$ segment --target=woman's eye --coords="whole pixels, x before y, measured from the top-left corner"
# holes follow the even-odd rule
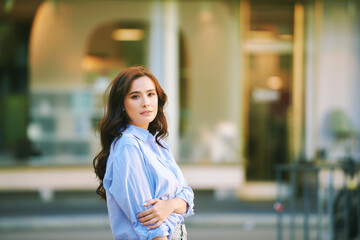
[[[130,97],[133,99],[138,99],[140,97],[138,95],[134,95]]]
[[[155,93],[149,93],[148,97],[149,96],[155,96]]]

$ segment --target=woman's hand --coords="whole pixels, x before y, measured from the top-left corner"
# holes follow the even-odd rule
[[[174,203],[171,199],[167,200],[153,199],[147,202],[144,206],[148,206],[153,205],[152,207],[142,212],[137,215],[141,224],[148,226],[151,225],[148,229],[154,229],[160,226],[169,216],[174,210],[175,208]]]

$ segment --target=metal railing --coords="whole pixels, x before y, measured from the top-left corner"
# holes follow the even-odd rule
[[[278,190],[277,197],[277,201],[274,206],[277,213],[277,240],[288,239],[293,240],[301,238],[305,240],[314,239],[321,240],[325,239],[334,240],[351,240],[355,239],[360,240],[360,168],[360,164],[356,163],[351,159],[347,159],[337,164],[317,164],[304,163],[280,165],[276,167],[276,174]]]

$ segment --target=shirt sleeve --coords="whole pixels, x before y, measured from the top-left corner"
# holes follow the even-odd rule
[[[193,190],[188,186],[185,179],[183,179],[185,182],[185,184],[181,192],[176,195],[175,197],[183,199],[188,205],[188,209],[186,213],[182,214],[183,217],[188,217],[194,214],[194,209],[193,211],[194,205],[194,201],[193,203],[194,195]]]
[[[147,209],[142,205],[148,200],[153,199],[151,192],[151,184],[149,181],[142,154],[136,145],[126,145],[119,148],[114,147],[115,152],[113,166],[113,179],[112,184],[109,190],[115,200],[122,210],[123,210],[127,217],[132,223],[136,232],[141,240],[149,240],[161,236],[169,236],[169,227],[164,223],[156,229],[147,230],[147,226],[141,225],[137,217],[138,213],[142,212]]]
[[[176,194],[174,198],[180,198],[184,200],[188,205],[188,209],[186,213],[182,214],[181,214],[184,218],[187,217],[194,215],[194,193],[190,186],[188,184],[180,168],[176,162],[172,154],[169,146],[166,142],[162,141],[163,146],[164,145],[168,152],[170,161],[170,165],[171,165],[175,172],[179,182],[182,187],[181,191]]]

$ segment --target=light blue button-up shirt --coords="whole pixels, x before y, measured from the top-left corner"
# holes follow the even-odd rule
[[[149,240],[161,236],[169,236],[170,239],[174,230],[178,224],[183,223],[185,217],[193,215],[193,201],[194,195],[192,190],[188,185],[179,167],[176,163],[173,157],[169,147],[165,142],[161,141],[161,143],[166,149],[163,148],[156,143],[153,135],[146,130],[132,125],[127,125],[127,129],[123,133],[122,137],[118,140],[113,142],[110,150],[110,154],[108,158],[105,176],[103,182],[106,192],[108,212],[112,231],[115,240]],[[173,212],[158,228],[149,230],[147,226],[141,225],[136,215],[152,206],[146,207],[142,205],[151,199],[157,198],[163,200],[173,199],[179,197],[188,203],[188,211],[184,214],[177,214]]]

